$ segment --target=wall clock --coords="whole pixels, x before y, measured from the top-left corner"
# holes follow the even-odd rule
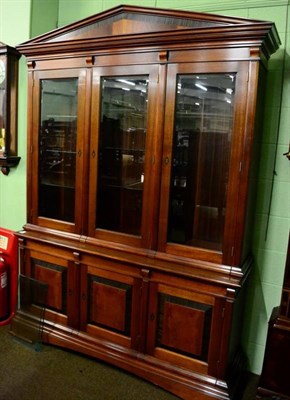
[[[0,42],[0,167],[3,174],[8,175],[10,168],[18,165],[20,159],[17,155],[17,112],[18,90],[18,62],[20,55],[14,48]]]
[[[6,70],[4,61],[1,58],[0,60],[0,84],[2,84],[4,82],[6,74]]]

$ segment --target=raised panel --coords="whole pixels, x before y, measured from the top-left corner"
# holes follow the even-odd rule
[[[202,351],[202,337],[203,337],[205,313],[202,311],[179,305],[168,302],[165,302],[164,309],[162,336],[160,342],[161,343],[166,346],[177,349],[183,352],[195,354],[200,356]]]
[[[39,280],[48,284],[48,290],[46,304],[48,306],[60,310],[62,309],[62,295],[61,291],[62,285],[62,272],[55,270],[43,267],[36,265],[35,268],[35,279]]]
[[[112,328],[125,333],[126,325],[126,296],[127,292],[124,288],[120,288],[112,286],[98,282],[93,282],[92,286],[91,311],[91,322],[104,326]]]
[[[130,336],[130,324],[132,313],[131,307],[132,301],[132,290],[131,286],[124,283],[102,277],[89,275],[88,278],[88,294],[89,298],[88,307],[88,323],[92,325],[110,330],[114,332],[120,333],[126,336]]]
[[[32,259],[32,275],[35,279],[48,284],[48,290],[46,303],[46,307],[59,312],[66,314],[67,310],[67,303],[66,299],[67,289],[67,269],[61,266],[43,261],[40,260]]]
[[[209,339],[211,326],[212,306],[194,301],[166,295],[164,294],[159,294],[158,309],[158,326],[156,345],[173,351],[176,353],[186,355],[203,361],[207,361],[209,345]]]

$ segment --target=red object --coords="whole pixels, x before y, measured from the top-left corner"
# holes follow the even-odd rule
[[[8,267],[3,257],[0,257],[0,320],[3,320],[7,318],[9,313],[9,308],[8,301],[9,303],[8,282]]]
[[[17,304],[18,262],[18,249],[17,238],[13,231],[4,228],[0,228],[0,326],[9,324],[15,313]]]

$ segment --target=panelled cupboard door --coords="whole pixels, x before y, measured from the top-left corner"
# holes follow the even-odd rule
[[[79,292],[78,285],[79,279],[77,267],[73,261],[69,261],[52,255],[32,250],[26,250],[28,256],[27,258],[26,275],[37,281],[48,285],[48,289],[44,306],[45,306],[45,319],[49,320],[53,322],[72,327],[77,328],[79,327],[79,311],[78,313]],[[34,306],[38,306],[37,301]]]
[[[87,73],[85,69],[34,71],[33,76],[34,83],[32,88],[33,106],[32,134],[30,138],[29,146],[33,153],[30,177],[32,183],[29,195],[28,216],[32,220],[28,221],[44,227],[74,233],[81,233],[83,200],[82,191],[84,154],[84,144],[86,139],[85,124],[85,115],[86,85]]]
[[[221,343],[223,305],[221,300],[210,294],[202,293],[196,291],[184,289],[166,284],[162,282],[150,282],[148,318],[148,328],[146,349],[147,353],[166,362],[185,368],[191,369],[201,374],[216,374],[220,355],[220,350],[216,343]]]
[[[243,157],[243,148],[246,130],[245,126],[247,99],[248,63],[239,62],[213,63],[198,63],[172,64],[168,66],[163,156],[159,233],[159,250],[178,255],[187,256],[214,262],[222,262],[223,252],[234,245],[236,225],[236,218],[239,190],[239,167]]]
[[[160,139],[161,129],[159,122],[160,113],[163,117],[163,110],[160,103],[160,93],[164,80],[159,78],[159,65],[138,65],[134,66],[99,67],[93,68],[92,102],[91,115],[91,134],[89,204],[89,236],[110,241],[148,248],[152,246],[153,235],[155,231],[152,227],[152,220],[156,206],[157,182],[159,178],[157,168],[158,158],[156,153],[162,144]]]
[[[141,279],[135,276],[113,272],[93,265],[81,265],[81,310],[80,329],[93,337],[100,339],[104,339],[118,344],[124,347],[138,349],[140,344],[140,305],[141,299],[140,295],[141,287]],[[100,261],[100,266],[105,266],[105,262]]]

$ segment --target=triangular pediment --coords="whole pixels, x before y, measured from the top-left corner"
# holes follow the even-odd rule
[[[237,45],[241,43],[260,43],[265,49],[267,57],[277,49],[279,41],[276,29],[273,23],[265,21],[261,21],[203,13],[199,13],[177,10],[171,10],[122,5],[43,34],[17,46],[17,50],[27,57],[46,56],[54,54],[80,54],[92,52],[133,47],[151,48],[156,46],[162,48],[179,43],[194,43],[198,46],[207,46],[211,43],[224,43],[228,41]]]
[[[250,20],[215,15],[202,13],[187,12],[174,10],[167,10],[155,8],[145,8],[134,6],[120,6],[92,16],[42,35],[25,43],[55,42],[59,42],[75,40],[91,39],[124,35],[173,31],[178,31],[188,29],[210,28],[242,24],[248,24]]]

